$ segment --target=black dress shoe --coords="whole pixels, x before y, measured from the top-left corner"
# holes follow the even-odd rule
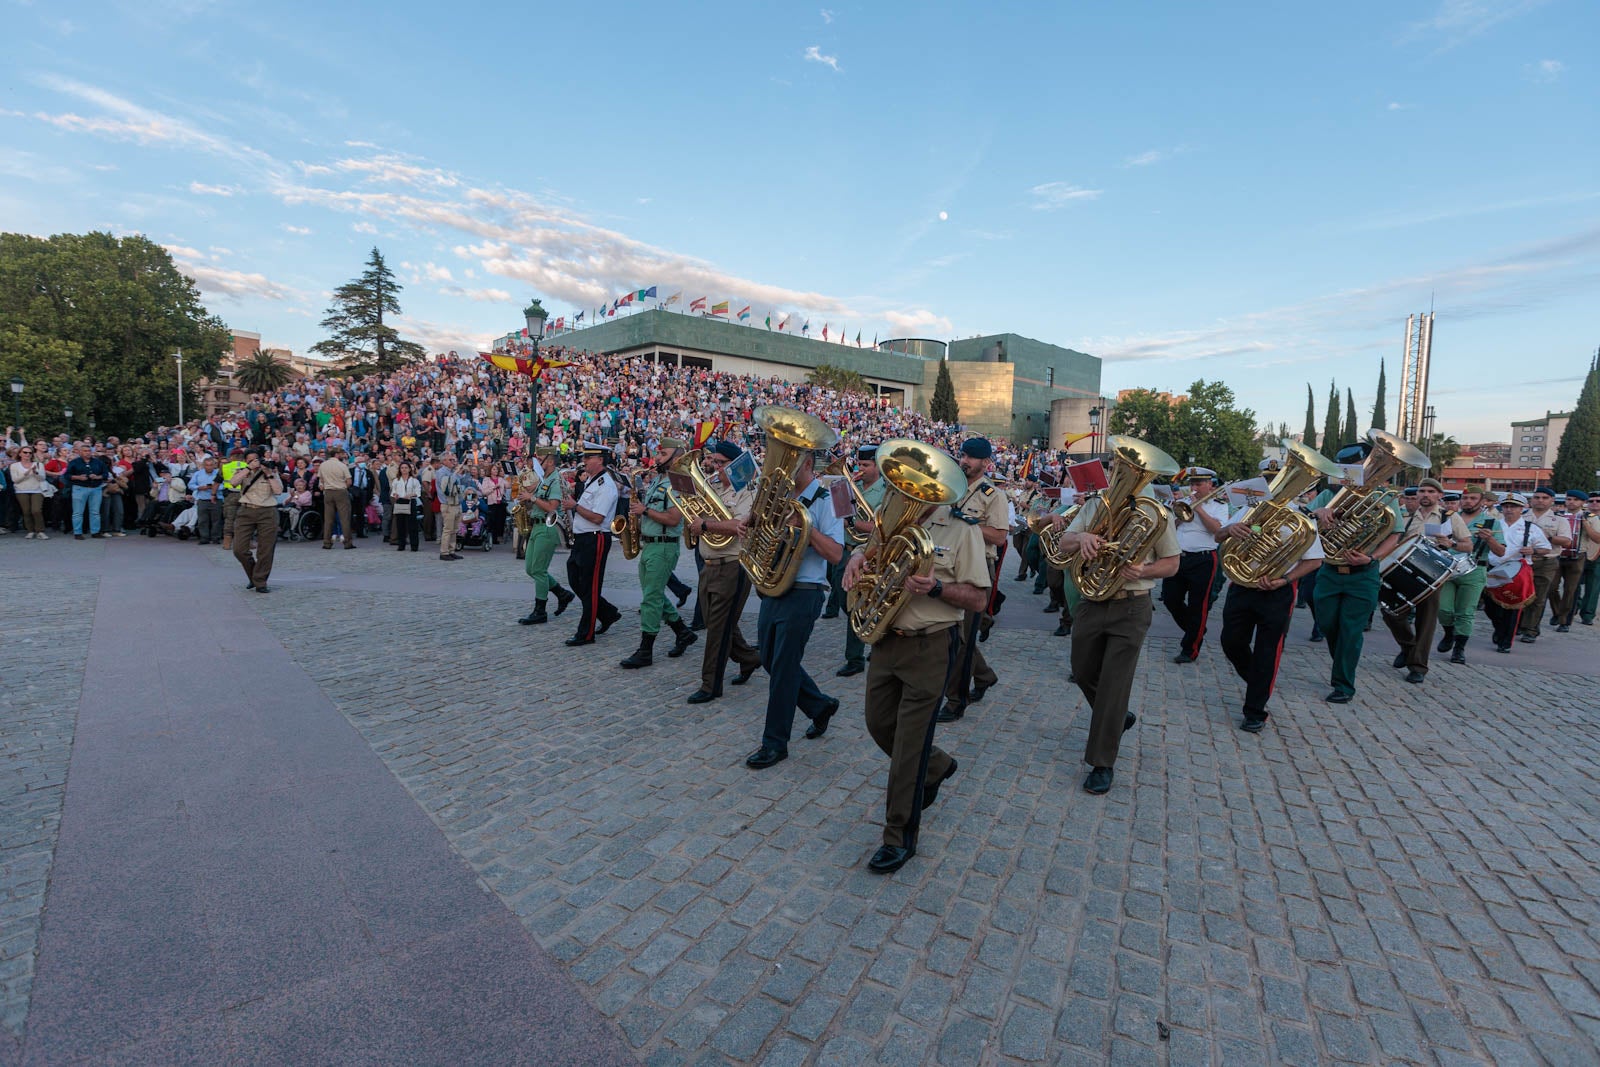
[[[1566,633],[1570,632],[1570,626],[1566,624],[1563,624],[1556,627],[1556,631],[1560,633]]]
[[[939,723],[947,723],[959,721],[964,717],[965,706],[956,706],[946,705],[939,710],[935,717],[935,721]]]
[[[692,591],[691,589],[686,588],[682,593],[677,595],[676,601],[677,607],[681,608],[684,606]]]
[[[839,700],[831,697],[829,701],[824,707],[817,717],[813,719],[804,736],[808,739],[818,739],[826,733],[830,720],[838,711],[840,704]]]
[[[822,619],[833,619],[839,616],[839,610],[824,611],[821,616]]]
[[[940,786],[954,776],[958,769],[958,762],[952,757],[950,765],[945,774],[935,780],[931,780],[925,783],[922,795],[921,808],[926,811],[937,799]]]
[[[1093,795],[1102,795],[1110,791],[1114,778],[1114,770],[1109,767],[1094,767],[1084,781],[1083,790]]]
[[[856,662],[848,662],[845,666],[836,672],[836,676],[841,677],[849,677],[858,675],[864,672],[865,668],[863,664]]]
[[[1390,665],[1396,669],[1405,668],[1407,664],[1407,653],[1402,649],[1396,656]]]
[[[621,613],[617,612],[609,617],[602,617],[598,620],[598,624],[596,630],[596,636],[602,635],[606,633],[612,625],[621,619]]]
[[[1509,654],[1511,651],[1511,647],[1509,643],[1504,644],[1498,644],[1495,646],[1496,652],[1500,653]]]
[[[875,852],[868,862],[868,870],[878,874],[888,874],[900,869],[915,853],[916,849],[884,845]]]
[[[1064,622],[1059,624],[1053,632],[1053,636],[1061,637],[1070,636],[1072,632],[1072,627]]]
[[[984,684],[974,683],[971,693],[970,701],[974,702],[981,701],[985,693],[992,687],[994,683],[988,684]]]
[[[1052,613],[1058,613],[1061,609],[1061,605],[1054,602],[1052,602],[1047,604],[1043,610],[1043,613],[1051,614]]]
[[[1243,732],[1258,733],[1264,729],[1266,722],[1265,718],[1246,716],[1241,723],[1240,728]]]
[[[1351,702],[1351,696],[1335,690],[1328,693],[1325,698],[1325,702],[1339,704],[1347,704]]]
[[[540,605],[527,615],[519,618],[518,623],[522,625],[527,625],[542,624],[548,622],[548,616],[546,610]]]
[[[591,644],[595,643],[593,638],[584,638],[575,636],[566,640],[564,644],[568,646],[574,647]]]
[[[1314,631],[1310,636],[1309,640],[1314,643],[1319,643],[1324,641],[1324,636],[1321,632]]]
[[[733,679],[731,684],[741,686],[747,684],[760,668],[757,666],[746,669],[742,668],[739,674]]]
[[[1137,716],[1130,712],[1125,717],[1123,728],[1123,734],[1132,729],[1137,723]]]
[[[252,582],[245,587],[246,591],[253,591],[257,586]]]
[[[693,705],[706,703],[718,698],[718,695],[703,689],[697,691],[687,698],[686,703]]]
[[[1196,657],[1190,655],[1185,652],[1181,652],[1173,658],[1173,662],[1177,664],[1186,664],[1196,661]]]
[[[1443,653],[1450,651],[1454,643],[1454,632],[1450,629],[1445,629],[1442,637],[1435,649],[1436,652]]]
[[[1425,682],[1427,676],[1424,672],[1413,670],[1409,670],[1405,679],[1406,683],[1417,684]]]
[[[269,586],[265,584],[258,584],[254,591],[260,594],[267,594],[271,592]]]
[[[762,747],[748,757],[745,762],[747,766],[753,769],[763,769],[774,765],[786,759],[788,754],[766,746]]]

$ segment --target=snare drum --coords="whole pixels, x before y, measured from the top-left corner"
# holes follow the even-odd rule
[[[1423,538],[1415,538],[1402,544],[1380,562],[1380,606],[1384,616],[1395,617],[1405,615],[1452,576],[1453,556],[1449,553]]]

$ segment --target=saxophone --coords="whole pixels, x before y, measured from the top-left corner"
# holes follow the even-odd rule
[[[1157,501],[1139,494],[1158,477],[1176,475],[1180,466],[1167,453],[1146,442],[1123,435],[1111,435],[1106,442],[1114,456],[1109,485],[1101,497],[1091,526],[1085,532],[1095,534],[1103,541],[1093,561],[1076,554],[1067,562],[1073,578],[1084,599],[1107,602],[1120,592],[1125,581],[1121,574],[1123,567],[1141,561],[1170,522],[1167,509]]]
[[[729,521],[733,518],[705,476],[701,463],[704,449],[696,448],[683,453],[672,462],[668,472],[687,477],[693,482],[693,492],[681,495],[669,487],[669,496],[684,518],[682,538],[685,547],[691,550],[696,548],[702,536],[693,530],[695,522],[701,518],[711,521]],[[734,540],[734,535],[708,532],[703,536],[707,546],[718,549],[726,548]]]
[[[642,535],[640,517],[631,513],[631,505],[641,492],[641,483],[637,469],[629,480],[631,491],[629,498],[630,509],[628,514],[614,518],[611,525],[611,533],[617,537],[625,559],[630,560],[636,559],[642,550]]]
[[[776,406],[764,406],[754,411],[754,419],[765,432],[766,449],[750,517],[749,532],[741,549],[740,562],[759,594],[770,597],[785,595],[793,586],[809,539],[812,523],[809,510],[793,497],[795,475],[807,453],[833,448],[838,439],[837,432],[815,417],[799,411]]]
[[[1294,501],[1322,477],[1337,479],[1341,472],[1337,465],[1314,450],[1299,442],[1288,442],[1289,456],[1271,484],[1268,498],[1253,505],[1240,521],[1248,524],[1252,531],[1248,537],[1225,539],[1219,553],[1221,567],[1231,581],[1240,586],[1254,586],[1262,579],[1278,579],[1291,571],[1316,538],[1316,524],[1294,506]]]
[[[965,491],[966,479],[959,465],[944,452],[909,439],[894,439],[881,443],[878,453],[880,472],[890,490],[872,521],[876,524],[866,542],[867,564],[846,596],[851,627],[865,644],[874,644],[888,632],[902,605],[910,598],[904,584],[910,576],[931,573],[935,548],[920,522],[938,507],[956,503]]]
[[[1366,433],[1374,448],[1363,465],[1362,486],[1344,486],[1330,500],[1327,506],[1333,513],[1333,518],[1321,535],[1328,562],[1348,566],[1348,556],[1353,553],[1370,554],[1393,529],[1395,490],[1386,486],[1389,479],[1406,466],[1429,469],[1432,462],[1424,452],[1391,433],[1373,428]]]

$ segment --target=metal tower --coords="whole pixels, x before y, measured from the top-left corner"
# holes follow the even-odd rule
[[[1399,399],[1399,414],[1396,431],[1403,440],[1417,442],[1425,440],[1428,406],[1427,399],[1434,312],[1409,315],[1407,320]]]

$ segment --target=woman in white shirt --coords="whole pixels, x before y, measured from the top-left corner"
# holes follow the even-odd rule
[[[1526,501],[1520,494],[1511,493],[1500,502],[1501,518],[1504,528],[1504,553],[1491,552],[1488,561],[1492,572],[1495,567],[1518,559],[1529,560],[1538,552],[1552,547],[1547,537],[1537,524],[1522,519]],[[1497,652],[1508,653],[1520,622],[1522,608],[1510,609],[1501,606],[1492,596],[1484,598],[1485,610],[1493,625],[1493,638]]]
[[[19,450],[17,460],[10,464],[9,475],[26,531],[25,539],[49,539],[43,528],[43,507],[46,478],[42,463],[37,461],[35,447],[25,444]]]
[[[411,551],[418,552],[421,530],[422,485],[411,462],[403,461],[398,465],[397,474],[391,485],[391,497],[394,509],[392,539],[397,547],[397,551],[404,551],[409,541]]]

